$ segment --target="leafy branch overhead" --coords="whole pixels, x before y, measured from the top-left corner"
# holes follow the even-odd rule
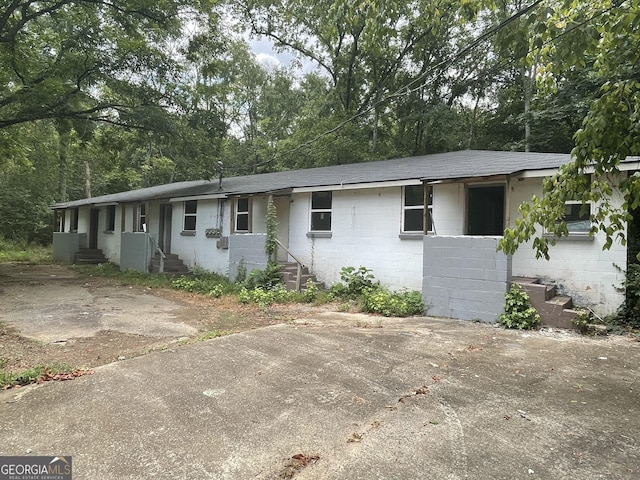
[[[591,66],[589,73],[599,86],[598,96],[590,104],[581,126],[574,134],[573,162],[561,169],[559,173],[544,183],[543,199],[536,197],[520,206],[521,219],[517,219],[512,227],[506,230],[501,249],[510,254],[522,243],[533,239],[532,245],[539,257],[549,258],[549,244],[553,244],[557,238],[568,234],[564,213],[564,202],[568,200],[580,200],[585,213],[591,205],[591,236],[600,230],[607,237],[603,248],[609,248],[617,240],[624,244],[627,223],[631,218],[630,212],[640,207],[640,176],[636,173],[628,177],[619,171],[619,162],[627,157],[640,155],[640,73],[637,67],[640,61],[640,53],[637,47],[640,41],[640,34],[635,26],[640,15],[640,3],[633,1],[610,2],[600,0],[589,2],[564,1],[559,9],[551,10],[547,23],[555,26],[554,32],[547,31],[546,47],[541,58],[541,80],[549,90],[557,88],[576,66],[587,62]],[[625,201],[617,208],[613,206],[614,186]],[[552,238],[544,237],[542,233],[550,233]]]

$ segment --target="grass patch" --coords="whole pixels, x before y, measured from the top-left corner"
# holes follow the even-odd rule
[[[108,278],[120,285],[126,285],[143,286],[155,288],[171,288],[172,279],[165,275],[147,273],[134,270],[120,270],[118,266],[110,263],[95,265],[72,265],[71,267],[78,272],[84,275]]]
[[[0,262],[22,262],[32,264],[48,264],[53,263],[52,250],[51,246],[45,246],[16,241],[8,240],[0,237]]]
[[[222,330],[211,330],[200,335],[194,338],[184,340],[180,342],[183,345],[196,343],[232,334],[234,332]]]
[[[65,363],[56,363],[39,365],[17,372],[5,371],[6,359],[0,359],[0,388],[8,388],[36,383],[47,374],[52,375],[68,373],[72,373],[76,370]]]

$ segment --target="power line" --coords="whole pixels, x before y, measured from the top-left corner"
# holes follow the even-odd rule
[[[318,135],[312,139],[284,152],[278,152],[270,159],[253,166],[254,168],[271,163],[277,158],[284,155],[294,153],[315,143],[321,139],[334,133],[341,129],[353,121],[367,114],[377,107],[396,97],[399,97],[411,92],[411,87],[435,70],[445,66],[451,66],[454,62],[467,53],[472,50],[504,28],[519,18],[536,8],[544,0],[536,0],[535,2],[517,12],[497,25],[488,29],[464,48],[433,66],[404,86],[392,93],[379,100],[360,112],[341,122],[334,127]]]
[[[290,154],[312,145],[322,139],[338,131],[355,120],[369,113],[374,109],[394,98],[405,96],[422,88],[424,84],[415,85],[436,70],[453,65],[457,60],[476,48],[501,30],[521,17],[534,10],[544,0],[537,0],[531,4],[515,13],[495,26],[488,29],[466,46],[447,58],[432,66],[424,72],[394,92],[373,103],[368,107],[339,123],[334,127],[319,134],[315,137],[288,150],[275,153],[272,158],[253,166],[258,167],[271,163],[279,157]],[[560,38],[580,28],[614,9],[619,8],[630,0],[623,0],[615,2],[611,2],[611,6],[595,13],[588,18],[565,30],[542,44],[544,46],[555,42]],[[501,63],[505,66],[509,63]],[[495,66],[490,70],[495,70]]]

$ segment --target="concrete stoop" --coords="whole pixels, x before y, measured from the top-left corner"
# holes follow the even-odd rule
[[[74,264],[96,264],[107,263],[108,261],[101,249],[96,249],[82,248],[74,254]]]
[[[283,282],[288,290],[295,290],[297,282],[298,266],[295,262],[288,262],[284,263],[280,263],[280,270],[281,268]],[[326,287],[323,282],[318,281],[315,275],[309,272],[309,269],[304,265],[301,270],[301,279],[300,284],[303,291],[305,290],[309,279],[317,288],[322,289]]]
[[[537,278],[517,277],[513,277],[511,282],[521,285],[524,290],[528,294],[532,306],[536,309],[540,316],[542,325],[558,328],[577,330],[576,326],[572,320],[577,316],[577,312],[573,308],[572,297],[557,294],[556,286],[544,284]]]
[[[175,254],[165,254],[164,267],[164,273],[171,274],[181,274],[189,272],[188,268],[179,257]],[[160,273],[160,254],[156,253],[151,259],[150,268],[150,273]]]

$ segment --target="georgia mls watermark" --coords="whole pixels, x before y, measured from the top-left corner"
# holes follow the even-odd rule
[[[72,480],[72,456],[0,456],[0,480]]]

